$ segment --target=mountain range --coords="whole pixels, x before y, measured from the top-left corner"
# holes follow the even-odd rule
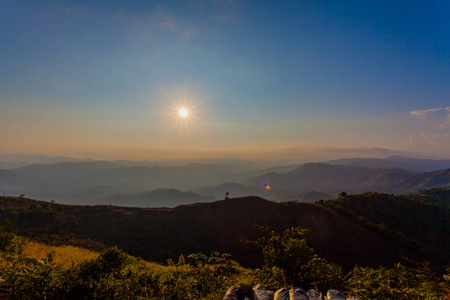
[[[450,160],[417,159],[408,157],[396,156],[392,156],[383,159],[379,158],[354,158],[340,159],[328,161],[325,163],[336,165],[352,166],[374,168],[395,169],[403,169],[419,173],[424,172],[429,172],[434,170],[445,169],[450,168]]]
[[[49,163],[33,164],[14,169],[0,170],[0,194],[5,195],[25,195],[33,198],[70,204],[110,204],[128,206],[155,207],[173,207],[177,205],[223,199],[228,192],[232,197],[257,196],[281,202],[294,200],[308,202],[333,198],[341,192],[354,193],[373,191],[397,194],[406,194],[422,189],[437,187],[448,187],[450,183],[449,174],[450,160],[436,160],[408,158],[395,156],[384,159],[372,158],[354,158],[330,161],[325,163],[314,163],[296,164],[258,168],[261,164],[243,161],[221,160],[186,161],[166,163],[161,166],[151,162],[75,160],[70,162],[50,163],[66,159],[65,157],[48,158],[36,157]],[[21,162],[14,159],[15,164]]]
[[[216,200],[212,197],[205,196],[191,192],[184,192],[174,189],[155,189],[155,190],[148,192],[125,195],[115,195],[104,198],[101,198],[93,201],[93,204],[138,207],[165,207],[169,202],[171,206],[178,206],[184,204],[191,204],[201,202],[210,202]]]

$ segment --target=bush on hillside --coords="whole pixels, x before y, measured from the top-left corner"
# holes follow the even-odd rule
[[[285,230],[280,236],[273,231],[270,231],[266,228],[260,227],[267,235],[251,243],[261,248],[264,258],[265,263],[260,269],[256,270],[256,275],[259,280],[268,287],[273,289],[288,285],[296,286],[300,286],[305,289],[316,288],[323,290],[327,290],[331,288],[338,289],[343,287],[342,271],[340,266],[332,264],[315,254],[313,249],[308,246],[304,235],[309,231],[306,229],[295,227]]]
[[[380,267],[376,269],[356,266],[347,276],[347,282],[350,293],[358,298],[362,300],[378,299],[379,300],[389,300],[396,299],[401,300],[418,299],[429,300],[442,299],[448,293],[450,293],[450,285],[430,270],[429,264],[424,264],[415,268],[409,268],[399,263],[391,269]]]
[[[136,299],[175,299],[179,300],[204,299],[221,299],[227,288],[233,284],[246,282],[244,278],[251,277],[251,272],[243,269],[229,259],[229,255],[213,252],[210,256],[200,253],[189,256],[189,265],[185,262],[184,257],[180,257],[179,263],[166,266],[153,264],[131,257],[116,247],[104,249],[97,258],[88,260],[64,269],[54,264],[51,251],[46,259],[37,259],[30,256],[12,255],[6,256],[0,253],[0,299],[7,299]],[[244,271],[246,276],[240,277]]]
[[[0,227],[0,251],[10,254],[19,253],[22,251],[23,245],[23,239],[16,234],[17,232],[14,227],[14,225],[12,221],[5,219]]]

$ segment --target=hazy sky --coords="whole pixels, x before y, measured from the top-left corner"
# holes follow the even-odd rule
[[[24,1],[0,0],[0,153],[24,153],[81,157],[142,159],[204,157],[317,160],[339,157],[381,157],[396,154],[422,155],[435,158],[450,158],[450,0],[398,1],[369,0],[341,1],[221,1],[217,0],[167,1]],[[177,110],[185,105],[191,114],[183,121],[177,114]]]

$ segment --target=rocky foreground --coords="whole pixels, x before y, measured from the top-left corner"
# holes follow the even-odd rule
[[[250,298],[245,296],[242,287],[238,286],[233,286],[229,288],[224,297],[224,300],[359,300],[355,298],[347,298],[340,292],[336,290],[331,289],[324,295],[319,291],[312,289],[307,292],[301,288],[297,288],[293,287],[289,289],[284,287],[279,289],[276,291],[267,290],[263,285],[257,284],[253,289]]]

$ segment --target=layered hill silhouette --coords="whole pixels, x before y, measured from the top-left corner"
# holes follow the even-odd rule
[[[254,186],[270,185],[274,191],[278,190],[288,191],[292,193],[303,193],[313,190],[336,195],[341,191],[348,191],[354,193],[360,193],[368,190],[401,194],[405,194],[417,191],[419,189],[438,187],[448,187],[450,183],[449,173],[450,169],[433,171],[419,174],[409,171],[401,169],[379,169],[360,167],[337,165],[331,165],[323,163],[307,163],[291,171],[284,173],[277,173],[273,172],[249,180],[247,184]]]
[[[450,160],[417,159],[408,157],[396,156],[392,156],[383,159],[379,158],[352,158],[331,160],[326,162],[327,164],[338,165],[351,166],[372,168],[395,169],[403,169],[411,171],[420,173],[424,172],[428,172],[441,169],[450,169]]]
[[[245,165],[237,164],[192,164],[171,167],[149,166],[138,166],[123,162],[93,161],[95,162],[74,162],[50,164],[37,164],[10,170],[1,170],[0,190],[1,194],[14,195],[25,194],[31,197],[47,200],[58,200],[58,202],[76,204],[88,204],[97,199],[117,195],[143,193],[151,191],[158,188],[186,190],[192,189],[201,185],[216,185],[227,181],[231,178],[240,180],[244,178],[248,178],[257,174],[262,174],[262,170],[256,173]],[[165,206],[174,206],[170,204]]]
[[[387,190],[390,191],[402,193],[406,193],[419,190],[429,189],[437,187],[446,188],[450,187],[450,169],[443,170],[438,170],[430,172],[424,173],[419,174],[405,178],[394,183],[388,186]]]
[[[150,193],[157,189],[176,189],[184,193],[191,192],[199,194],[198,201],[222,198],[228,192],[233,198],[253,195],[280,202],[293,200],[308,202],[334,198],[342,191],[349,193],[361,193],[369,190],[379,192],[402,194],[414,192],[420,189],[450,186],[448,169],[437,170],[432,168],[448,166],[448,160],[422,160],[398,157],[383,159],[348,159],[333,161],[326,163],[308,163],[301,165],[296,164],[257,169],[255,164],[236,161],[205,161],[205,163],[186,163],[177,166],[173,165],[157,166],[149,162],[109,161],[77,161],[29,165],[24,167],[7,170],[0,170],[0,195],[17,195],[24,194],[32,198],[70,204],[92,204],[99,203],[121,205],[163,206],[168,207],[198,202],[186,194],[182,197],[156,197]],[[65,158],[57,157],[46,161],[58,161]],[[431,170],[423,173],[417,170]],[[129,199],[135,199],[129,205]]]
[[[16,154],[0,154],[0,169],[10,169],[22,167],[35,164],[52,164],[66,162],[79,162],[94,161],[88,158],[84,159],[78,159],[70,157],[64,156],[50,156],[38,155]]]
[[[308,163],[286,173],[269,173],[251,180],[249,183],[253,185],[260,185],[269,184],[274,190],[281,189],[302,192],[313,190],[318,190],[324,192],[335,193],[339,191],[346,190],[354,192],[360,192],[372,189],[377,190],[396,181],[407,178],[415,173],[404,170],[394,169],[376,169],[360,167],[354,167],[338,165],[330,165],[322,163]]]
[[[232,182],[222,184],[217,186],[201,188],[196,189],[195,191],[201,194],[207,195],[211,195],[216,198],[220,198],[228,192],[230,194],[236,197],[244,197],[249,195],[258,196],[267,199],[273,199],[279,202],[293,201],[306,202],[314,202],[323,199],[331,199],[335,197],[328,193],[313,191],[304,192],[293,189],[281,189],[277,186],[273,189],[269,185],[269,189],[267,188],[267,184],[262,184],[257,181],[245,184]]]
[[[179,206],[173,209],[165,208],[154,209],[107,206],[72,206],[20,198],[0,197],[0,218],[13,218],[21,234],[56,243],[67,243],[93,248],[116,245],[132,254],[149,259],[162,261],[168,258],[176,258],[181,254],[216,251],[231,253],[234,259],[246,266],[255,266],[261,263],[260,251],[242,243],[242,240],[253,240],[262,234],[253,224],[265,226],[273,230],[280,231],[295,226],[307,228],[311,230],[307,237],[309,244],[323,257],[348,269],[357,264],[366,266],[390,265],[404,257],[443,262],[441,257],[448,257],[448,248],[443,246],[448,240],[448,208],[428,209],[431,205],[399,196],[392,196],[388,212],[383,212],[386,205],[383,194],[372,193],[361,197],[363,204],[368,209],[362,211],[350,210],[343,206],[338,209],[329,203],[317,204],[291,202],[277,203],[257,197],[234,198],[208,203],[202,203]],[[432,234],[440,237],[425,240],[422,234],[426,234],[428,226],[417,235],[414,229],[405,230],[394,224],[399,217],[406,223],[409,217],[417,215],[420,210],[420,217],[429,222],[442,225],[434,225]],[[375,226],[380,221],[408,236],[408,240],[384,233]],[[422,248],[422,244],[416,242],[422,238],[434,247]],[[371,211],[377,211],[375,220],[366,214]]]
[[[184,204],[191,204],[201,202],[209,202],[214,200],[214,198],[190,192],[184,192],[174,189],[156,189],[150,192],[139,193],[128,195],[116,195],[104,198],[101,198],[93,201],[92,204],[114,205],[118,206],[139,207],[172,207]]]

